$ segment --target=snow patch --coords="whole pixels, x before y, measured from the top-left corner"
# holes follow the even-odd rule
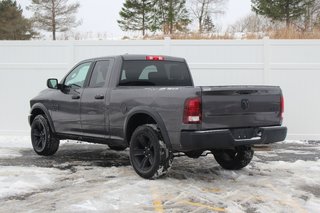
[[[41,168],[31,167],[30,168],[22,167],[0,166],[0,199],[2,198],[14,196],[40,190],[42,187],[49,186],[53,184],[58,174],[59,174],[56,169]]]
[[[159,204],[167,212],[210,212],[217,208],[221,208],[228,212],[319,212],[320,206],[319,190],[320,184],[320,160],[312,161],[299,160],[292,162],[291,153],[295,154],[295,159],[306,159],[302,157],[310,152],[319,153],[319,146],[306,143],[288,142],[273,146],[271,152],[259,151],[249,166],[239,171],[230,171],[222,169],[214,160],[212,155],[197,159],[191,159],[186,157],[176,158],[172,168],[167,177],[152,181],[142,179],[136,174],[131,166],[105,167],[97,163],[107,160],[111,161],[118,165],[117,160],[123,160],[122,154],[129,163],[128,151],[122,152],[118,155],[102,146],[103,153],[94,145],[78,144],[74,142],[67,143],[60,149],[60,153],[66,153],[50,157],[39,157],[34,155],[19,156],[19,152],[27,148],[32,151],[30,137],[12,137],[0,136],[0,161],[7,165],[18,165],[16,166],[0,166],[0,199],[4,200],[0,208],[0,212],[14,211],[19,212],[28,210],[46,212],[52,211],[63,212],[87,212],[91,211],[106,212],[154,212]],[[33,165],[34,161],[44,161],[39,164],[48,168],[28,167],[22,165]],[[263,156],[273,156],[272,160],[264,159]],[[16,198],[15,196],[26,196],[22,199]],[[103,158],[109,155],[115,158]],[[19,157],[19,159],[5,159]],[[28,196],[29,192],[33,196]]]
[[[18,150],[7,148],[2,148],[4,149],[0,149],[0,159],[10,159],[20,157],[22,156]]]
[[[31,148],[32,146],[30,136],[8,136],[0,135],[0,148]]]

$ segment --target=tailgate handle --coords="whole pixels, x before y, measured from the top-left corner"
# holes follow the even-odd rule
[[[240,94],[251,94],[259,92],[256,90],[238,90],[240,91],[236,91],[235,93]]]

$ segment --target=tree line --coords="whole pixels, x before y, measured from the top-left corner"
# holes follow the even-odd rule
[[[188,32],[188,25],[196,21],[198,27],[197,32],[201,34],[204,33],[211,33],[215,31],[215,25],[213,19],[213,15],[223,13],[221,6],[227,1],[221,0],[189,0],[189,9],[187,9],[186,0],[126,0],[120,13],[120,20],[118,20],[119,25],[123,31],[141,31],[143,36],[148,32],[161,32],[165,34],[183,33]],[[245,30],[252,32],[263,32],[268,29],[273,28],[281,28],[285,27],[286,29],[293,28],[300,31],[310,31],[320,28],[320,0],[251,0],[251,7],[255,15],[249,15],[243,19],[239,20],[235,25],[230,27],[235,31],[239,29],[242,33]]]
[[[199,33],[205,33],[214,32],[215,28],[212,15],[224,12],[219,7],[228,0],[189,0],[191,7],[186,7],[186,0],[126,0],[120,12],[120,18],[117,22],[123,31],[140,31],[144,37],[148,32],[163,32],[163,34],[186,33],[189,31],[188,27],[195,19],[198,24]],[[81,24],[76,18],[76,14],[80,6],[80,3],[70,3],[69,0],[32,0],[31,5],[26,8],[33,13],[32,18],[28,19],[23,16],[23,11],[15,0],[0,0],[0,39],[13,40],[21,40],[34,38],[40,35],[34,30],[37,29],[51,32],[53,40],[56,40],[56,32],[65,32]]]
[[[237,32],[246,33],[247,37],[254,36],[251,38],[260,38],[266,36],[270,36],[273,38],[320,38],[320,0],[275,0],[271,1],[267,0],[252,0],[252,9],[253,13],[246,16],[236,21],[233,25],[229,26],[228,32],[234,33]]]
[[[147,32],[155,33],[156,32],[161,32],[166,35],[177,33],[185,33],[189,31],[188,27],[194,20],[198,25],[198,33],[207,33],[214,32],[215,28],[215,25],[213,21],[213,15],[224,12],[219,8],[228,0],[190,0],[187,2],[191,5],[188,8],[186,0],[126,0],[120,12],[120,18],[118,21],[120,28],[124,31],[140,31],[144,37]]]
[[[195,32],[201,35],[215,33],[217,30],[215,18],[219,15],[224,13],[225,5],[228,0],[125,0],[119,13],[120,17],[117,22],[122,31],[139,32],[142,36],[153,35],[160,35],[187,34],[191,32]],[[26,8],[34,15],[29,19],[23,16],[23,10],[19,4],[14,0],[0,0],[0,40],[26,40],[39,37],[38,29],[51,32],[53,40],[55,40],[57,32],[68,32],[82,23],[76,17],[80,4],[72,2],[68,0],[32,0],[30,5]],[[299,31],[306,32],[310,32],[316,29],[320,30],[320,0],[251,0],[253,14],[239,20],[228,29],[234,32],[264,32],[269,29],[285,28],[287,29],[292,28]]]

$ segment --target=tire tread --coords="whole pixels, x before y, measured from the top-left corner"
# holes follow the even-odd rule
[[[41,121],[43,123],[47,133],[48,133],[47,140],[45,147],[43,150],[44,151],[37,151],[34,147],[34,151],[39,155],[45,156],[49,156],[54,155],[57,151],[59,147],[60,141],[56,138],[54,137],[47,120],[45,116],[40,114],[36,116],[32,123]]]

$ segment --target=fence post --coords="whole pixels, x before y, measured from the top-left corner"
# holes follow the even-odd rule
[[[166,55],[171,55],[171,38],[169,36],[165,36],[167,37],[164,37],[164,43]]]
[[[71,69],[74,65],[75,61],[75,42],[73,41],[67,41],[69,42],[68,47],[69,45],[69,68],[67,69]]]
[[[263,60],[264,65],[263,78],[263,82],[265,85],[269,83],[269,79],[270,65],[270,42],[269,37],[264,37],[263,40],[263,52],[264,62]]]

